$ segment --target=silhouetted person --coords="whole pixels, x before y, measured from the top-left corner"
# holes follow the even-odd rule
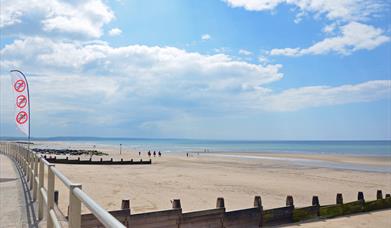
[[[153,154],[154,157],[156,157],[156,151],[154,151]]]
[[[141,152],[137,152],[139,153],[139,156],[141,156]]]
[[[186,156],[189,157],[189,153],[186,153]]]
[[[148,156],[151,157],[151,153],[152,152],[148,151]]]
[[[158,155],[160,158],[161,156],[161,152],[159,150]]]

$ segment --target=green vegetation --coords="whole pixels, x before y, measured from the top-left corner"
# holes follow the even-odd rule
[[[295,222],[304,221],[302,220],[307,220],[315,218],[319,217],[318,216],[318,211],[319,207],[311,206],[310,207],[300,208],[295,208],[293,211],[293,221]]]

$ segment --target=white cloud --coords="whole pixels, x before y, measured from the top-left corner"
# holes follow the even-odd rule
[[[73,135],[80,125],[91,131],[84,134],[95,134],[94,130],[103,127],[121,129],[118,134],[131,134],[119,126],[130,126],[135,135],[141,132],[156,133],[160,125],[155,125],[150,123],[167,123],[183,116],[202,118],[225,116],[235,116],[245,112],[255,113],[264,111],[277,112],[293,111],[315,107],[361,102],[366,102],[390,98],[390,81],[370,81],[355,85],[302,87],[276,92],[266,87],[271,83],[282,79],[281,64],[257,64],[236,60],[225,54],[206,55],[171,47],[135,45],[119,47],[113,47],[103,42],[75,42],[55,41],[48,38],[36,37],[27,37],[15,41],[1,49],[0,80],[3,80],[10,69],[17,68],[25,72],[29,78],[31,90],[31,98],[34,116],[34,124],[48,134],[52,133],[54,127],[61,126],[55,134],[68,134],[67,129]],[[12,122],[12,112],[3,106],[13,107],[9,101],[1,106],[0,115],[5,117],[2,121]],[[1,100],[6,100],[4,88],[9,87],[2,81]]]
[[[210,40],[211,38],[212,37],[208,34],[203,34],[201,37],[202,40],[207,41],[205,40]]]
[[[377,80],[375,81],[370,81],[358,84],[350,85],[345,85],[333,87],[327,86],[314,86],[289,89],[277,94],[270,94],[266,96],[260,97],[261,103],[260,109],[271,111],[278,111],[282,112],[289,111],[294,111],[307,108],[324,106],[328,106],[352,103],[367,102],[383,99],[391,99],[391,80]]]
[[[223,0],[226,2],[232,7],[242,7],[250,11],[258,11],[271,10],[278,6],[281,3],[285,2],[285,0]]]
[[[319,18],[324,15],[331,23],[322,29],[326,35],[332,35],[334,31],[338,29],[340,34],[333,37],[327,37],[308,48],[290,48],[272,49],[269,54],[274,55],[297,56],[308,54],[324,54],[334,52],[341,54],[346,55],[358,50],[371,50],[390,40],[390,37],[384,34],[384,31],[371,25],[362,23],[378,16],[390,5],[381,0],[374,0],[370,1],[364,0],[340,0],[336,1],[324,0],[224,0],[232,7],[242,7],[248,10],[259,11],[274,10],[281,4],[285,4],[292,5],[301,11],[296,16],[295,23],[299,22],[306,13],[311,13],[315,15],[315,18]]]
[[[191,81],[196,79],[214,88],[226,86],[241,87],[242,81],[255,87],[278,80],[283,76],[279,71],[280,65],[258,65],[236,60],[225,54],[205,55],[172,47],[165,47],[134,45],[114,48],[105,43],[87,43],[56,41],[50,39],[37,37],[31,37],[21,40],[16,40],[11,44],[5,46],[0,53],[2,57],[1,63],[4,70],[13,66],[33,71],[39,70],[78,74],[91,72],[96,75],[109,75],[124,76],[142,81],[147,78],[163,82],[165,78]]]
[[[114,18],[113,11],[100,0],[74,1],[45,0],[27,1],[21,0],[5,1],[1,0],[0,28],[6,31],[12,28],[15,34],[15,29],[22,34],[30,32],[37,33],[41,30],[41,33],[57,33],[96,38],[100,37],[102,34],[102,27]],[[36,28],[32,29],[30,28],[35,26]]]
[[[337,23],[331,23],[333,24],[326,25],[323,29],[322,31],[327,34],[332,33],[337,27]]]
[[[118,103],[122,101],[132,107],[141,106],[145,107],[158,100],[162,100],[155,106],[165,106],[164,100],[177,108],[185,104],[193,104],[196,108],[200,106],[206,107],[225,102],[226,97],[233,97],[247,92],[261,90],[261,86],[282,79],[281,65],[258,65],[236,60],[225,54],[205,55],[171,47],[154,47],[139,45],[133,45],[115,48],[103,43],[82,43],[58,41],[37,37],[29,37],[5,46],[0,52],[1,58],[0,65],[3,73],[14,68],[21,69],[28,74],[32,73],[36,75],[33,79],[35,97],[39,97],[39,103],[54,103],[58,96],[61,101],[66,97],[77,98],[81,106],[86,107],[85,102],[95,101],[91,96],[96,97],[108,103]],[[146,103],[143,105],[138,104],[139,100]]]
[[[241,55],[243,55],[247,56],[252,55],[252,52],[249,51],[244,49],[240,49],[238,53]]]
[[[122,32],[122,30],[118,28],[114,28],[110,30],[109,33],[110,36],[117,36],[121,34]]]
[[[371,81],[353,85],[344,85],[335,87],[321,86],[294,88],[277,93],[266,87],[270,83],[281,79],[280,65],[265,64],[258,65],[236,60],[225,54],[204,55],[171,47],[155,47],[135,45],[114,48],[105,43],[79,43],[54,41],[46,38],[30,37],[5,46],[0,53],[3,58],[0,63],[3,74],[14,68],[23,69],[30,77],[36,111],[45,111],[48,115],[58,112],[75,112],[80,107],[84,108],[76,112],[82,112],[92,116],[96,108],[105,110],[104,116],[120,115],[118,121],[126,120],[128,114],[133,112],[135,107],[140,110],[149,110],[151,106],[165,114],[177,111],[186,113],[200,109],[204,112],[211,113],[221,110],[229,110],[233,113],[249,109],[256,109],[266,111],[293,111],[313,107],[371,101],[390,97],[390,81]],[[44,104],[49,104],[50,109],[46,108]],[[115,110],[121,108],[120,114]]]
[[[298,56],[309,54],[315,55],[322,54],[326,54],[332,52],[345,55],[351,54],[352,52],[360,50],[371,50],[385,43],[390,41],[390,37],[384,35],[384,31],[382,29],[376,28],[372,26],[356,22],[352,22],[346,25],[345,25],[340,28],[340,35],[333,37],[326,38],[310,47],[302,49],[298,48],[271,49],[270,54],[273,55]]]
[[[279,55],[292,56],[296,56],[301,55],[300,50],[299,48],[285,48],[281,49],[272,49],[270,52],[271,55]]]
[[[314,13],[317,15],[325,15],[328,19],[332,20],[341,19],[346,21],[359,20],[365,20],[375,15],[380,11],[384,9],[385,4],[380,1],[374,0],[370,1],[364,0],[340,0],[336,1],[326,0],[223,0],[232,7],[242,7],[247,10],[254,11],[268,11],[273,10],[281,4],[285,4],[292,5],[298,8],[302,12],[299,12],[298,17],[302,17],[305,12],[309,12]]]

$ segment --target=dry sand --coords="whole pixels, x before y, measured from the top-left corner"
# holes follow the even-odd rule
[[[71,181],[83,184],[83,190],[107,210],[115,210],[120,208],[122,199],[130,199],[132,213],[136,213],[170,209],[170,200],[180,198],[184,212],[214,208],[217,197],[224,197],[227,210],[231,210],[252,207],[254,195],[260,195],[265,209],[284,206],[287,195],[292,195],[296,206],[307,206],[311,204],[312,195],[318,195],[321,204],[333,204],[337,193],[343,193],[345,203],[356,200],[358,191],[363,191],[366,199],[371,200],[375,199],[377,189],[383,189],[383,194],[391,192],[391,173],[371,172],[303,166],[287,161],[276,158],[312,159],[318,161],[329,161],[349,164],[372,165],[386,167],[391,165],[391,158],[342,156],[318,155],[298,155],[251,153],[252,156],[268,157],[272,159],[242,159],[235,157],[223,157],[192,154],[190,158],[183,153],[176,154],[163,154],[163,157],[152,158],[153,165],[133,166],[110,165],[106,166],[70,165],[56,165]],[[103,159],[121,159],[140,158],[136,151],[124,150],[122,155],[117,154],[119,149],[101,146],[97,149],[110,153],[110,156],[104,156]],[[390,215],[391,210],[376,213],[376,218],[370,214],[365,215],[363,228],[372,226],[365,226],[365,222],[372,218],[377,221],[377,227],[391,227]],[[57,180],[56,187],[60,192],[60,207],[65,213],[68,203],[68,190]],[[321,221],[318,226],[314,223],[303,225],[312,227],[321,227],[329,222]],[[343,222],[332,223],[335,227],[339,224],[354,224],[349,220],[339,219]],[[49,147],[63,145],[50,143]],[[82,148],[84,145],[73,145],[73,147]],[[144,152],[141,159],[148,159]]]

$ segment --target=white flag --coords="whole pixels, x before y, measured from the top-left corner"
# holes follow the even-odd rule
[[[25,135],[30,136],[30,101],[28,83],[26,78],[23,73],[17,70],[13,70],[10,72],[12,80],[12,90],[14,91],[15,113],[15,121],[18,129],[22,131]]]

